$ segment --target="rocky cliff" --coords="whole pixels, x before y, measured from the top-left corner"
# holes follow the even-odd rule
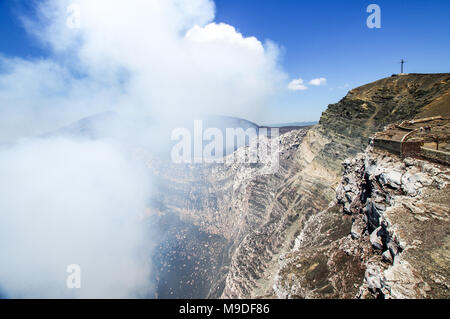
[[[330,203],[330,207],[309,219],[296,239],[294,249],[280,260],[280,271],[274,287],[277,297],[328,298],[450,298],[450,259],[449,250],[450,234],[449,230],[450,206],[449,190],[450,172],[448,168],[420,160],[409,159],[402,160],[394,155],[369,147],[365,152],[343,163],[344,171],[343,178],[337,189],[336,200]]]
[[[161,216],[175,215],[185,223],[195,226],[198,234],[188,238],[194,242],[187,248],[181,245],[173,251],[184,258],[176,261],[164,252],[159,275],[161,283],[166,278],[178,278],[181,283],[188,274],[202,284],[201,289],[193,287],[189,292],[179,290],[173,296],[240,298],[267,297],[292,298],[417,297],[448,297],[448,173],[447,168],[416,160],[404,161],[392,155],[368,148],[369,136],[389,123],[435,113],[446,114],[449,110],[450,74],[421,75],[413,74],[387,78],[353,90],[341,101],[328,107],[316,127],[288,132],[280,137],[280,169],[274,174],[262,175],[257,173],[258,167],[237,164],[227,165],[182,166],[154,160],[148,164],[152,169],[156,192],[149,210]],[[216,238],[210,243],[196,244],[197,238],[205,235]],[[174,229],[181,242],[188,239],[182,230]],[[187,274],[184,266],[196,262]]]
[[[340,102],[328,106],[327,110],[323,113],[319,123],[325,135],[331,134],[349,141],[361,151],[366,147],[368,141],[367,137],[376,132],[381,130],[388,124],[411,119],[439,115],[450,116],[450,74],[414,74],[391,76],[351,90]]]
[[[263,251],[266,237],[260,238],[251,244],[243,240],[240,248],[243,252],[237,251],[231,264],[223,297],[337,297],[342,298],[357,297],[368,266],[360,262],[354,262],[362,256],[349,254],[336,243],[341,239],[349,237],[352,229],[361,223],[360,219],[354,222],[349,209],[350,203],[341,201],[342,207],[333,201],[342,172],[341,164],[347,157],[354,156],[365,149],[369,141],[368,137],[390,123],[419,116],[430,115],[430,109],[444,113],[450,109],[450,100],[445,98],[450,90],[450,74],[439,74],[435,75],[411,75],[386,78],[353,90],[337,104],[330,105],[322,117],[319,125],[308,131],[298,148],[294,152],[292,165],[297,173],[283,177],[294,182],[293,197],[301,201],[285,199],[299,216],[291,229],[291,233],[301,233],[292,242],[285,239],[284,246],[273,253],[266,273],[253,280],[244,271],[251,266],[249,259],[258,260],[257,254],[251,252],[256,248]],[[279,283],[293,275],[291,284],[300,290],[280,289]],[[287,191],[283,184],[281,194]],[[274,200],[282,200],[283,196],[278,196]],[[311,293],[322,289],[322,293]],[[439,109],[433,106],[439,102]],[[366,231],[373,231],[369,226]],[[351,195],[357,197],[358,192]],[[296,163],[301,169],[295,168]],[[278,232],[277,236],[285,235]],[[344,278],[351,278],[350,282]]]

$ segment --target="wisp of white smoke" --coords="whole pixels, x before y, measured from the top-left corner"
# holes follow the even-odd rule
[[[160,125],[176,118],[206,114],[232,115],[257,121],[269,98],[285,85],[285,76],[278,63],[278,47],[270,41],[263,43],[254,37],[245,37],[230,25],[214,22],[215,5],[209,0],[48,0],[41,3],[37,9],[37,18],[22,17],[25,28],[51,50],[48,58],[32,59],[0,57],[0,143],[9,143],[0,149],[0,289],[8,297],[136,297],[149,296],[151,289],[149,257],[152,243],[148,241],[148,230],[139,218],[145,207],[150,193],[148,176],[122,143],[104,139],[90,141],[72,138],[32,138],[84,117],[110,109],[124,116],[151,117]],[[66,266],[78,263],[82,270],[81,289],[66,288]],[[116,126],[111,131],[121,131],[122,127]],[[69,24],[75,18],[77,23]]]

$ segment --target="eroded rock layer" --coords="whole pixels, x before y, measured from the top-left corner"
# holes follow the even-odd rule
[[[198,251],[199,258],[220,258],[219,262],[204,263],[197,273],[206,272],[209,286],[202,285],[202,293],[188,295],[194,297],[250,298],[255,297],[302,298],[405,297],[448,297],[448,210],[448,171],[441,166],[417,160],[403,161],[393,155],[366,148],[369,142],[369,136],[390,123],[425,115],[448,114],[450,107],[450,74],[420,75],[413,74],[387,78],[353,90],[338,103],[329,106],[316,127],[288,132],[280,137],[280,168],[273,174],[260,174],[261,167],[249,164],[177,165],[155,159],[149,163],[154,173],[156,195],[152,202],[151,212],[157,214],[176,214],[182,220],[215,237],[214,253]],[[349,156],[355,159],[344,162]]]
[[[450,232],[449,226],[450,210],[449,186],[450,170],[446,167],[424,161],[407,158],[403,161],[394,155],[369,147],[365,153],[344,162],[344,176],[337,190],[337,197],[330,207],[309,220],[296,240],[296,245],[280,262],[281,270],[274,287],[277,297],[326,298],[352,298],[356,297],[369,298],[449,298],[450,258],[448,247]]]

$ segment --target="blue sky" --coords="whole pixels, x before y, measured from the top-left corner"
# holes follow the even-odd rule
[[[319,77],[327,78],[327,86],[311,88],[306,91],[289,92],[282,102],[282,112],[293,115],[292,119],[316,120],[329,103],[337,102],[349,89],[399,72],[400,67],[397,62],[402,58],[406,59],[405,71],[423,73],[450,72],[450,1],[441,0],[425,1],[404,0],[370,1],[347,0],[343,1],[320,0],[314,1],[284,0],[280,1],[262,0],[249,0],[241,1],[217,0],[217,19],[237,26],[242,33],[254,35],[261,39],[270,38],[284,48],[283,64],[291,77],[300,77],[306,80]],[[382,29],[368,29],[365,21],[369,15],[365,10],[370,3],[377,3],[381,8]]]
[[[282,47],[282,65],[291,78],[302,78],[306,82],[312,79],[322,77],[328,79],[325,86],[310,86],[306,91],[288,91],[272,101],[271,113],[265,122],[289,122],[318,120],[322,111],[326,109],[328,104],[336,102],[346,94],[349,89],[399,72],[399,60],[404,57],[408,62],[405,67],[405,71],[423,73],[450,72],[450,44],[448,40],[450,29],[450,0],[419,1],[409,0],[366,1],[350,0],[343,1],[321,0],[310,1],[292,0],[216,0],[216,22],[223,22],[233,25],[245,36],[255,36],[261,40],[270,39]],[[49,53],[24,31],[18,18],[18,12],[29,13],[33,5],[32,1],[0,0],[0,54],[11,57],[45,57]],[[382,29],[368,29],[365,21],[369,15],[365,10],[370,3],[377,3],[381,8]]]

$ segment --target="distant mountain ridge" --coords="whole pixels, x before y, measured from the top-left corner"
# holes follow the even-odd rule
[[[75,136],[93,139],[101,137],[108,133],[107,128],[115,126],[122,126],[126,125],[133,126],[133,122],[138,125],[150,127],[157,125],[156,120],[149,117],[139,119],[133,118],[133,119],[122,116],[119,113],[111,111],[107,111],[83,118],[77,121],[53,131],[42,134],[40,137],[63,136]],[[258,130],[260,128],[289,128],[293,129],[297,128],[313,126],[319,122],[298,122],[275,124],[265,125],[261,125],[245,119],[229,116],[213,115],[209,115],[198,119],[203,121],[203,127],[206,128],[212,127],[222,129],[224,132],[226,128],[242,128],[246,131],[249,127]],[[178,125],[184,124],[188,128],[192,126],[193,118],[192,121],[178,122]],[[286,130],[282,130],[284,133]]]
[[[277,128],[284,127],[301,127],[312,126],[318,124],[318,121],[305,121],[303,122],[295,122],[289,123],[271,124],[265,126],[269,127],[273,127]]]
[[[77,136],[96,139],[95,138],[103,137],[109,133],[107,129],[113,127],[118,127],[125,128],[128,126],[138,125],[142,128],[150,128],[158,125],[157,120],[150,117],[139,118],[135,117],[125,117],[116,112],[110,111],[100,113],[86,117],[58,129],[41,135],[40,137],[63,136]],[[203,127],[207,128],[211,127],[225,130],[225,128],[242,128],[245,130],[249,128],[253,128],[257,129],[262,127],[255,123],[241,118],[226,116],[206,116],[197,119],[203,121]],[[195,119],[194,118],[167,124],[168,126],[179,127],[184,127],[191,128]]]

